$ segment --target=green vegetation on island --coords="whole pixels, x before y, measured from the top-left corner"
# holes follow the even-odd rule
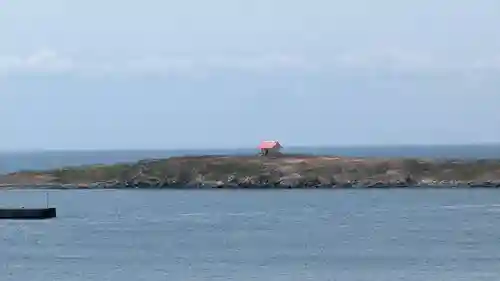
[[[500,159],[427,159],[405,158],[357,158],[326,156],[295,155],[255,156],[236,156],[195,156],[145,160],[134,163],[124,163],[112,165],[96,165],[64,168],[45,171],[23,171],[0,176],[0,184],[5,187],[38,187],[93,188],[323,188],[404,187],[432,186],[451,187],[500,187]]]

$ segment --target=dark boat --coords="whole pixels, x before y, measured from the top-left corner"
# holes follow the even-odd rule
[[[55,218],[56,216],[56,208],[0,208],[0,219],[10,219],[31,220],[35,220]]]

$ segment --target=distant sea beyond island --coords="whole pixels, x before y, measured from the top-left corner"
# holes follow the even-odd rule
[[[500,145],[490,145],[381,146],[337,147],[298,147],[284,148],[282,156],[276,157],[257,156],[257,149],[171,150],[61,151],[27,152],[10,152],[0,153],[0,184],[4,187],[77,188],[317,188],[404,187],[500,187]]]
[[[58,150],[36,151],[6,152],[0,152],[0,174],[25,170],[44,170],[70,166],[101,164],[112,164],[126,162],[132,162],[152,158],[165,158],[175,156],[204,155],[252,155],[256,154],[256,148],[244,148],[240,149],[144,149],[122,150]],[[340,146],[294,147],[285,145],[283,153],[341,156],[352,157],[403,157],[426,158],[477,158],[500,159],[500,143],[498,144],[477,144],[455,145],[408,145],[374,146]]]

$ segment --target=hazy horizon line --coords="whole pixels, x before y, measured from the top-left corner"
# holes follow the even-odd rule
[[[169,151],[223,151],[246,150],[258,149],[256,144],[255,147],[251,146],[241,147],[231,147],[225,148],[221,147],[217,148],[212,147],[202,148],[124,148],[117,149],[101,148],[84,148],[80,149],[76,148],[66,149],[31,149],[9,150],[0,149],[0,153],[33,153],[56,152],[125,152],[162,151],[168,152]],[[429,144],[413,144],[409,143],[405,144],[355,144],[351,145],[347,144],[327,145],[291,145],[289,146],[283,145],[283,150],[296,149],[316,149],[345,148],[393,148],[416,147],[426,148],[431,147],[479,147],[500,146],[500,142],[483,142],[479,143],[465,143],[447,144],[443,143]]]

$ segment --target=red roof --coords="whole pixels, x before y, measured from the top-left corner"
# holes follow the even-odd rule
[[[277,141],[262,141],[258,147],[260,149],[265,149],[280,148],[282,147],[280,143]]]

